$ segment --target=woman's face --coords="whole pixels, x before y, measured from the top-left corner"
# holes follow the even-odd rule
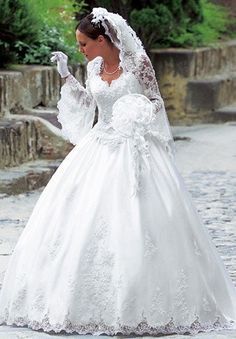
[[[105,38],[104,37],[100,35],[96,40],[90,38],[86,35],[81,32],[77,29],[76,32],[76,37],[77,43],[80,49],[80,50],[89,61],[94,59],[94,58],[98,56],[102,56],[102,50],[105,42]]]

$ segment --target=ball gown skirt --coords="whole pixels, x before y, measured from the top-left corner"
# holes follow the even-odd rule
[[[99,122],[65,158],[43,191],[15,247],[6,272],[0,297],[0,323],[58,332],[62,331],[96,335],[103,334],[113,335],[118,333],[127,334],[194,333],[236,327],[236,290],[210,237],[196,209],[174,162],[170,159],[163,146],[158,140],[150,136],[150,167],[146,167],[141,176],[142,185],[138,194],[132,195],[133,172],[132,155],[129,138],[115,152],[96,138],[96,130]]]

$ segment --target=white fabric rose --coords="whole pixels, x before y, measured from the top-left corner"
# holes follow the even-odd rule
[[[145,96],[141,94],[129,94],[121,97],[113,104],[112,113],[112,118],[111,123],[113,128],[119,133],[123,136],[128,137],[135,137],[135,135],[144,136],[150,129],[150,125],[154,118],[153,111],[153,106],[151,101]]]

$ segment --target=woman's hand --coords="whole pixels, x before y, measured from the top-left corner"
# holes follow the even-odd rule
[[[68,61],[68,56],[62,52],[60,51],[56,51],[51,53],[53,55],[50,60],[53,62],[57,61],[57,69],[59,73],[62,78],[66,78],[70,74],[67,63]]]

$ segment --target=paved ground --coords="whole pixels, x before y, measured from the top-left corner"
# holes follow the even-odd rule
[[[185,137],[189,137],[191,140],[181,140],[176,142],[177,150],[177,155],[176,159],[178,168],[183,176],[188,189],[191,193],[196,204],[197,208],[213,239],[236,287],[236,182],[236,123],[228,123],[224,124],[216,125],[211,124],[186,127],[174,127],[174,136]],[[14,196],[8,196],[3,193],[0,197],[0,283],[1,283],[12,250],[42,190],[42,189],[33,192],[29,192]],[[17,338],[79,338],[88,336],[79,336],[69,335],[67,336],[51,335],[22,328],[14,328],[6,326],[0,326],[0,338],[6,339]],[[196,339],[217,339],[236,338],[236,331],[224,331],[207,334],[199,334],[190,338]],[[189,336],[181,336],[173,335],[164,337],[169,338],[177,339],[190,337]]]

